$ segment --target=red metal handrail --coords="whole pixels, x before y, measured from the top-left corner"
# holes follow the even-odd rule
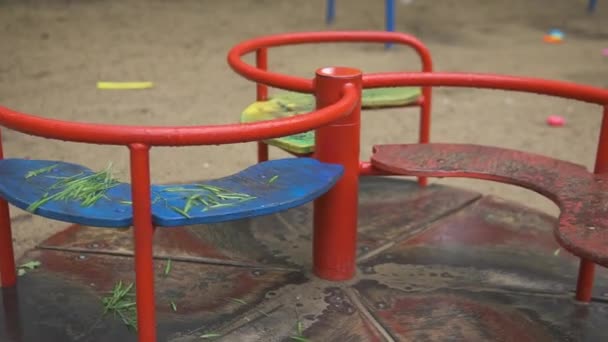
[[[330,123],[346,115],[352,111],[358,102],[359,93],[351,86],[346,84],[343,96],[339,101],[327,107],[302,115],[252,123],[203,126],[179,126],[171,127],[114,125],[70,122],[36,116],[18,112],[4,107],[0,107],[0,125],[27,134],[54,139],[87,143],[115,145],[127,145],[138,143],[153,146],[179,146],[225,144],[254,141],[279,137],[309,131]]]
[[[356,83],[344,83],[334,89],[338,95],[331,104],[308,114],[254,123],[207,126],[175,127],[108,125],[71,122],[35,116],[0,107],[0,125],[24,133],[47,138],[87,143],[114,145],[126,145],[130,148],[131,186],[134,228],[137,314],[138,341],[156,341],[156,324],[154,292],[153,247],[154,227],[152,221],[150,194],[151,179],[150,175],[149,152],[151,146],[177,146],[223,144],[253,141],[300,133],[319,128],[358,112],[360,105],[360,77]],[[0,275],[2,287],[15,285],[16,277],[12,241],[11,225],[8,204],[4,199],[0,199]],[[2,159],[2,145],[0,140],[0,159]]]
[[[341,212],[335,224],[320,220],[315,230],[317,243],[326,246],[315,251],[319,260],[327,260],[327,250],[338,248],[349,258],[341,258],[340,263],[349,267],[331,272],[348,275],[354,267],[355,240],[343,241],[340,234],[335,234],[335,227],[343,223],[346,216],[351,221],[339,229],[348,229],[356,236],[356,178],[358,149],[352,149],[349,143],[358,138],[360,88],[407,86],[453,86],[516,90],[565,97],[604,105],[604,114],[596,163],[596,172],[608,172],[608,90],[564,82],[485,74],[424,73],[386,73],[365,75],[360,79],[351,71],[345,75],[336,74],[337,82],[326,80],[325,87],[317,89],[315,94],[323,104],[334,103],[308,114],[254,123],[210,126],[171,127],[105,125],[69,122],[25,114],[0,107],[0,125],[28,134],[55,139],[98,144],[128,145],[130,149],[132,195],[133,199],[138,329],[140,341],[152,341],[156,339],[154,300],[154,277],[152,256],[153,228],[151,217],[149,151],[150,146],[176,146],[222,144],[263,140],[308,131],[331,123],[350,114],[349,123],[320,128],[325,138],[341,137],[335,149],[326,149],[322,155],[327,158],[349,159],[346,171],[348,183],[341,182],[328,195],[325,207],[332,208],[332,213]],[[290,90],[313,93],[315,84],[312,80],[269,72],[247,65],[240,60],[242,55],[263,48],[282,45],[321,42],[399,42],[414,46],[430,66],[430,54],[420,42],[407,35],[385,32],[314,32],[312,33],[290,34],[259,38],[240,44],[231,50],[228,59],[232,68],[241,75],[256,82]],[[0,262],[3,286],[13,286],[16,278],[11,246],[10,218],[6,201],[0,200]],[[577,298],[588,301],[593,278],[593,264],[586,260],[581,260]],[[336,242],[322,239],[321,232],[330,238],[335,238]],[[349,149],[353,152],[347,156],[342,149]],[[333,205],[341,209],[336,212]]]
[[[314,92],[314,83],[308,79],[268,71],[268,48],[282,46],[315,43],[361,43],[365,42],[372,43],[397,43],[412,47],[417,53],[420,58],[423,72],[432,72],[432,60],[430,52],[421,41],[410,35],[395,32],[377,31],[323,31],[317,32],[288,33],[261,37],[248,40],[237,45],[231,49],[227,57],[228,63],[234,71],[248,79],[256,82],[256,101],[267,101],[268,93],[268,86],[294,91],[309,93]],[[432,87],[426,85],[422,90],[422,100],[420,106],[419,143],[430,143]],[[268,160],[268,146],[261,140],[258,144],[258,162]],[[255,51],[256,55],[256,67],[242,61],[241,57]],[[361,167],[360,176],[379,174],[370,168]],[[362,85],[364,89],[374,87],[372,83],[367,84],[364,76]],[[426,177],[419,177],[419,184],[423,186],[427,184]],[[372,76],[377,74],[367,74]]]
[[[343,43],[368,42],[385,43],[389,42],[403,44],[413,47],[420,56],[424,71],[428,72],[432,71],[432,59],[429,51],[423,43],[412,36],[401,33],[368,31],[324,31],[320,32],[307,32],[280,34],[256,38],[240,43],[232,48],[227,56],[228,63],[233,70],[242,76],[258,83],[282,89],[307,93],[313,93],[314,89],[313,81],[309,79],[272,72],[254,67],[242,61],[241,57],[247,54],[264,48],[313,43]],[[369,88],[364,79],[363,88]]]
[[[392,73],[380,73],[363,75],[363,82],[369,87],[376,88],[380,87],[413,86],[444,86],[509,90],[548,95],[572,99],[603,105],[608,104],[608,90],[596,87],[561,81],[524,77],[490,74],[471,73],[417,72],[402,72]]]
[[[569,82],[522,77],[488,74],[462,73],[383,73],[371,75],[363,75],[363,83],[370,87],[401,86],[446,86],[508,90],[554,96],[587,102],[603,106],[603,116],[598,140],[594,170],[595,173],[608,173],[608,90]],[[595,264],[591,261],[581,257],[576,292],[576,299],[585,302],[590,300],[592,294]]]

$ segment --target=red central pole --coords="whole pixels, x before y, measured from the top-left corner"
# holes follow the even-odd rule
[[[332,189],[314,202],[314,239],[313,243],[314,265],[314,273],[321,278],[334,281],[347,280],[353,277],[355,273],[356,243],[357,237],[358,193],[360,139],[360,130],[361,100],[359,95],[359,100],[354,110],[343,118],[329,125],[316,130],[315,157],[322,162],[340,164],[344,166],[344,175]],[[318,109],[334,103],[342,97],[344,86],[350,83],[361,93],[362,79],[361,70],[343,67],[317,69],[315,83],[315,93]]]
[[[156,335],[155,302],[154,281],[153,244],[154,227],[152,223],[151,206],[149,156],[149,146],[141,144],[133,144],[129,146],[131,154],[131,172],[132,196],[134,220],[135,260],[136,282],[136,294],[138,342],[156,342]]]

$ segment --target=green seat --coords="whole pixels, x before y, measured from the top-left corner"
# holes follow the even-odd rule
[[[242,112],[240,121],[243,123],[268,120],[310,112],[315,109],[315,100],[313,95],[291,92],[285,92],[274,95],[268,101],[257,101],[250,105]],[[393,88],[386,88],[364,89],[362,95],[362,109],[397,107],[414,103],[419,100],[421,93],[421,88],[399,87]],[[264,141],[266,143],[296,154],[308,154],[314,151],[315,136],[313,131],[310,131],[302,133]]]

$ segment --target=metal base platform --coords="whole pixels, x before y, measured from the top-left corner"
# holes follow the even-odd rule
[[[359,265],[357,278],[347,282],[322,281],[311,274],[312,246],[312,204],[274,215],[228,223],[157,230],[155,238],[157,310],[159,341],[468,341],[608,341],[608,271],[598,268],[594,297],[590,304],[577,303],[574,299],[578,260],[559,248],[551,233],[556,219],[513,203],[450,187],[433,185],[421,190],[413,181],[374,177],[361,179],[358,256]],[[103,315],[101,297],[119,281],[133,282],[132,231],[73,226],[47,240],[24,256],[21,261],[39,260],[42,266],[20,277],[16,289],[2,289],[3,308],[0,312],[0,341],[61,341],[136,341],[136,334],[111,314]],[[169,274],[164,274],[168,258],[172,264]],[[211,333],[221,335],[214,338],[200,338]]]

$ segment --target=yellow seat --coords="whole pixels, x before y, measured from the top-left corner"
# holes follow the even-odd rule
[[[291,92],[284,92],[272,96],[266,101],[257,101],[250,105],[242,112],[240,121],[243,123],[268,120],[310,112],[315,109],[315,100],[313,95]],[[421,88],[399,87],[396,88],[387,88],[365,89],[362,94],[362,108],[383,108],[404,106],[416,103],[419,99],[421,95]],[[314,152],[315,137],[313,131],[283,137],[264,141],[266,143],[296,154],[308,154]]]

